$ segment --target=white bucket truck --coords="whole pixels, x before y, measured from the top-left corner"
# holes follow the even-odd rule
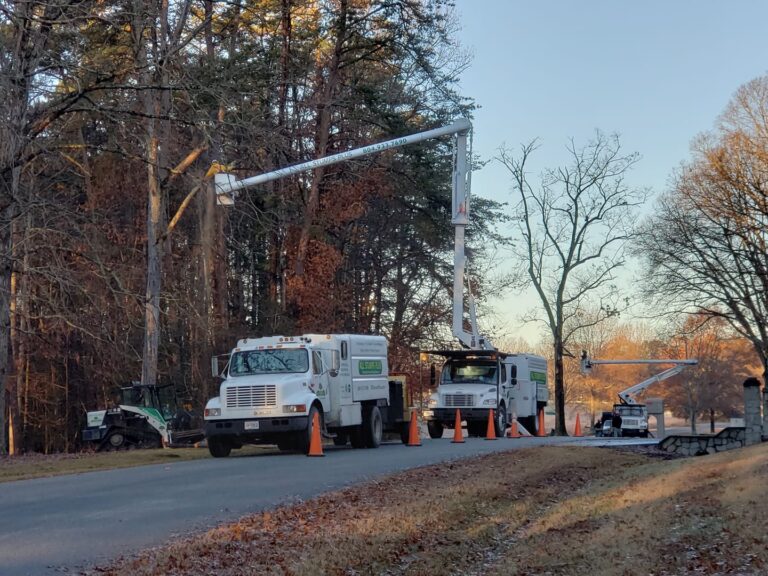
[[[663,381],[682,372],[685,368],[699,364],[697,359],[639,359],[605,360],[592,359],[586,351],[582,351],[581,364],[581,372],[585,375],[590,375],[594,365],[642,365],[673,364],[673,367],[652,376],[618,393],[620,403],[614,404],[613,411],[621,416],[621,436],[650,436],[648,417],[648,410],[646,404],[638,402],[637,395],[643,392],[652,384]],[[604,418],[601,434],[606,437],[612,428]]]
[[[353,335],[307,334],[294,337],[275,336],[240,340],[230,354],[226,369],[219,375],[217,358],[212,361],[214,374],[222,378],[219,396],[209,399],[205,409],[205,432],[210,452],[215,457],[227,457],[233,448],[239,448],[248,443],[276,443],[281,450],[307,451],[311,437],[314,413],[320,414],[320,431],[334,437],[334,444],[343,445],[350,441],[354,447],[379,447],[383,430],[396,410],[390,410],[390,385],[388,376],[387,341],[383,336]]]
[[[429,408],[425,412],[430,438],[442,438],[444,428],[454,428],[456,408],[460,410],[461,419],[466,422],[468,436],[485,436],[490,410],[494,410],[495,434],[500,437],[514,417],[533,436],[537,431],[537,413],[546,406],[548,399],[547,374],[547,363],[543,357],[529,354],[508,354],[494,350],[444,350],[429,352],[446,358],[439,377],[437,392],[431,396]]]

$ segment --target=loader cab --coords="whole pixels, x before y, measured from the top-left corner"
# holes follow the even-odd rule
[[[162,385],[154,385],[146,386],[134,381],[131,386],[124,387],[120,388],[119,395],[119,404],[122,405],[148,408],[152,408],[160,412],[165,419],[169,420],[174,417],[178,410],[178,405],[175,390],[172,384]]]

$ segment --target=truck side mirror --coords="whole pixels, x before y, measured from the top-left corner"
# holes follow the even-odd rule
[[[515,365],[511,365],[510,368],[510,384],[513,386],[517,385],[517,366]]]
[[[211,370],[213,378],[223,378],[223,372],[227,369],[226,362],[224,367],[220,368],[218,358],[218,356],[212,356],[211,359]]]
[[[331,353],[331,364],[329,370],[329,375],[334,378],[338,376],[339,371],[340,367],[340,352],[334,349]]]
[[[436,382],[436,367],[434,363],[430,365],[430,386],[434,386]]]

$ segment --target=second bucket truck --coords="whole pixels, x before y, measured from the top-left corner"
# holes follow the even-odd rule
[[[494,410],[495,435],[500,437],[513,417],[532,435],[536,434],[538,425],[537,414],[546,406],[548,398],[547,375],[547,363],[543,357],[530,354],[510,354],[492,350],[436,350],[429,353],[444,357],[445,361],[439,374],[437,392],[430,397],[429,408],[424,412],[430,438],[441,438],[445,428],[454,428],[456,408],[460,410],[461,419],[466,421],[468,436],[485,436],[490,410]]]

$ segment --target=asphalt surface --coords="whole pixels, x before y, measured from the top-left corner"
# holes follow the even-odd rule
[[[565,438],[548,437],[488,440],[468,437],[464,444],[453,444],[446,438],[435,440],[423,438],[421,447],[408,447],[398,443],[384,444],[377,450],[354,450],[350,448],[326,448],[323,458],[309,458],[303,455],[278,453],[237,458],[209,459],[4,483],[0,487],[0,576],[63,574],[76,574],[83,568],[168,542],[172,538],[204,530],[277,505],[310,498],[316,495],[410,468],[500,451],[544,445],[569,444],[596,446],[612,446],[632,444],[654,444],[656,440],[611,438]]]

